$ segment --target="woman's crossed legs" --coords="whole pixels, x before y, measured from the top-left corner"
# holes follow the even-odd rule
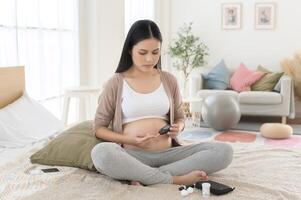
[[[206,178],[208,174],[214,173],[227,167],[232,162],[233,151],[230,145],[223,143],[202,143],[191,145],[176,147],[164,150],[151,152],[138,150],[126,149],[115,143],[107,142],[103,142],[95,146],[92,150],[91,154],[94,165],[98,171],[115,179],[122,180],[133,180],[138,181],[145,185],[149,185],[162,183],[185,184],[192,184],[198,181]]]

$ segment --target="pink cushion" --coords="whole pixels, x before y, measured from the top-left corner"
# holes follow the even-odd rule
[[[241,63],[238,69],[235,71],[230,80],[230,87],[234,90],[239,92],[246,91],[250,91],[250,86],[253,84],[262,77],[265,73],[260,71],[255,71],[250,70],[242,63]]]

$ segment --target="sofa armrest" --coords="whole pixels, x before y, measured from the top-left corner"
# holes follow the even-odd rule
[[[290,76],[284,75],[283,74],[283,78],[282,76],[280,81],[281,81],[280,93],[284,96],[289,97],[291,93],[292,82],[292,78]]]
[[[202,89],[203,89],[203,80],[202,76],[194,76],[190,78],[189,79],[189,96],[191,97],[195,97],[197,96],[197,92]]]
[[[281,77],[281,82],[280,93],[282,96],[282,100],[285,105],[289,105],[288,108],[289,118],[295,118],[295,106],[293,81],[291,77],[287,75],[283,75],[283,77]]]

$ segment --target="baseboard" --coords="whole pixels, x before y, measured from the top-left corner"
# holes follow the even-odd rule
[[[297,117],[299,118],[292,119],[288,119],[287,122],[289,124],[301,124],[301,117]]]
[[[241,119],[241,121],[250,122],[267,123],[281,123],[281,117],[262,116],[242,116]],[[298,118],[292,119],[287,118],[287,124],[301,124],[301,117],[296,117]]]

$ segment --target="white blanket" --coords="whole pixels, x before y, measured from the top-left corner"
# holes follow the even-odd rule
[[[60,200],[73,199],[71,200],[108,199],[121,199],[125,200],[142,199],[149,200],[160,199],[183,199],[180,195],[177,185],[157,185],[145,187],[139,186],[131,186],[111,179],[101,174],[80,169],[65,167],[58,167],[61,172],[55,173],[31,175],[32,170],[40,169],[44,166],[31,164],[28,159],[29,155],[34,151],[32,149],[31,153],[27,153],[17,160],[0,168],[0,184],[2,188],[5,181],[4,187],[1,192],[1,200]],[[280,147],[263,145],[262,143],[231,143],[234,149],[234,159],[232,164],[226,169],[210,176],[209,178],[236,188],[233,192],[223,196],[211,196],[210,199],[237,199],[241,200],[246,199],[280,199],[301,200],[301,183],[300,179],[301,175],[301,147],[285,148]],[[199,200],[201,195],[201,191],[197,190],[185,198]]]

